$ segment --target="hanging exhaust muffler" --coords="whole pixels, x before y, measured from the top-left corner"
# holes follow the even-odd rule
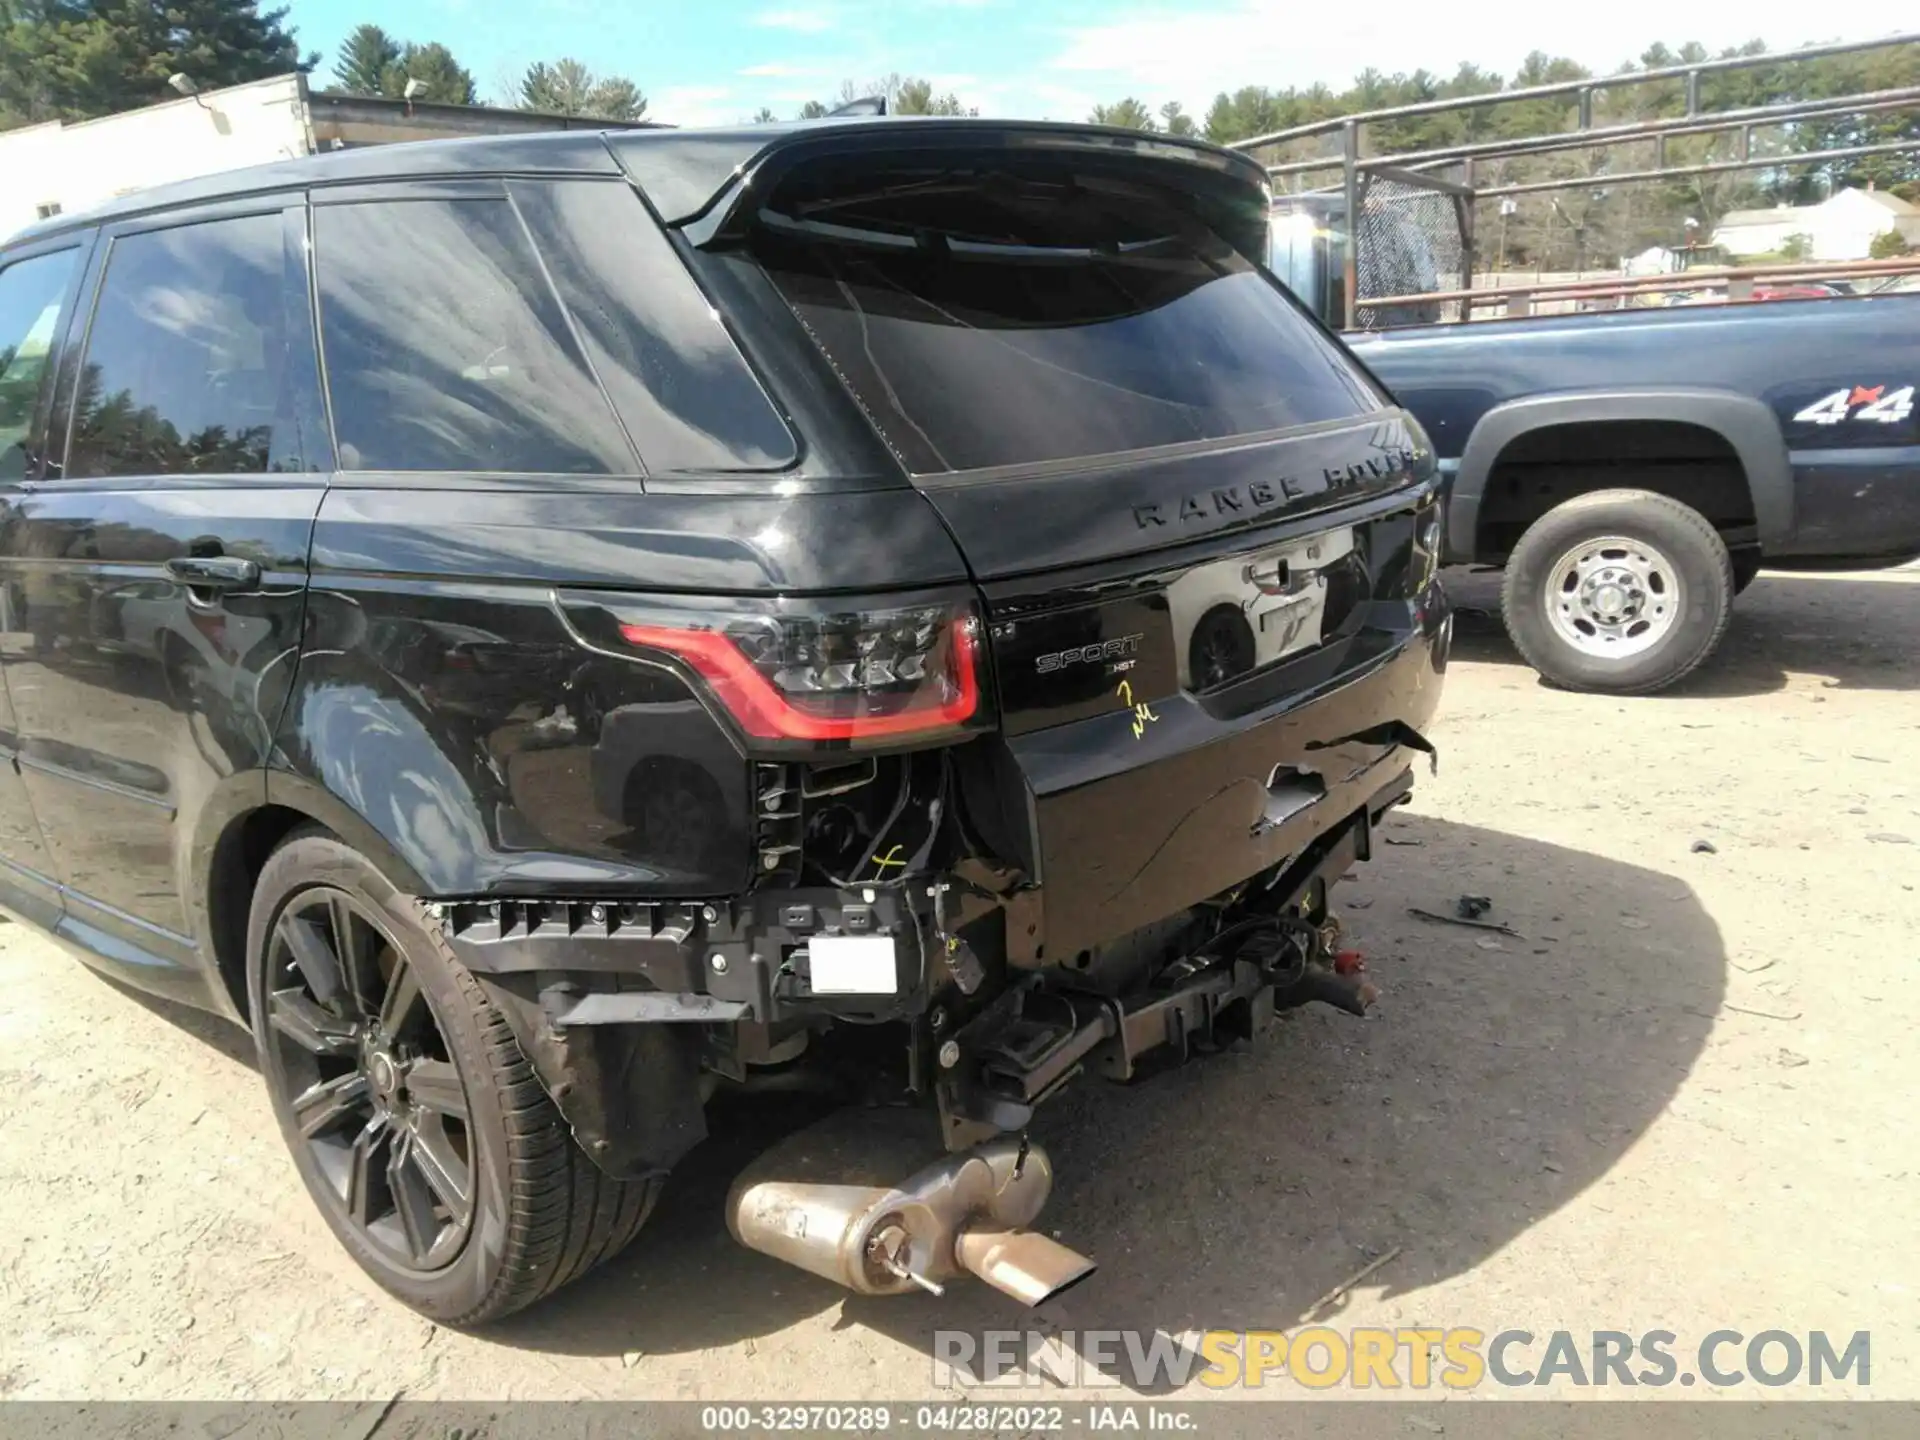
[[[892,1180],[925,1154],[926,1117],[914,1111],[850,1109],[799,1133],[759,1157],[734,1183],[727,1200],[728,1229],[740,1243],[865,1295],[899,1294],[918,1288],[940,1295],[948,1282],[970,1273],[1028,1306],[1040,1304],[1094,1273],[1094,1262],[1031,1229],[1052,1190],[1052,1166],[1041,1148],[1007,1137],[926,1165],[902,1180]]]

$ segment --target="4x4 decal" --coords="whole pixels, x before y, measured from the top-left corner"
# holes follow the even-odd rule
[[[1836,390],[1810,404],[1793,415],[1793,421],[1828,426],[1848,420],[1894,424],[1906,419],[1913,411],[1914,386],[1908,385],[1887,393],[1885,383],[1871,387],[1858,385]]]

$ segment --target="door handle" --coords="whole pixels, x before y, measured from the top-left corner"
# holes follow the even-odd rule
[[[241,557],[225,556],[176,557],[167,562],[167,569],[171,577],[192,589],[222,592],[252,589],[258,586],[261,573],[258,563]]]

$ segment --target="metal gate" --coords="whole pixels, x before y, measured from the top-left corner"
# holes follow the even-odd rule
[[[1362,163],[1351,179],[1349,213],[1356,217],[1351,229],[1345,328],[1365,331],[1459,319],[1461,302],[1424,300],[1394,303],[1393,298],[1467,290],[1472,282],[1474,193],[1471,187],[1430,174]]]

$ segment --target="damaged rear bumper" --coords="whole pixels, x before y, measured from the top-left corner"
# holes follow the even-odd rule
[[[938,1095],[951,1146],[1023,1124],[1033,1102],[1084,1061],[1118,1079],[1130,1075],[1140,1054],[1209,1034],[1221,1019],[1251,1025],[1319,982],[1298,973],[1278,980],[1269,962],[1234,960],[1153,996],[1066,997],[1047,1021],[1046,1061],[1007,1083],[981,1081],[1036,994],[1066,994],[1074,956],[1252,887],[1272,914],[1369,856],[1372,824],[1407,795],[1446,667],[1451,617],[1437,588],[1401,611],[1412,627],[1354,637],[1375,647],[1313,682],[1310,666],[1260,678],[1269,692],[1155,701],[1150,720],[1127,711],[968,747],[975,778],[1002,797],[990,858],[848,888],[770,888],[731,898],[668,903],[594,899],[440,901],[430,906],[452,948],[503,1009],[541,1079],[588,1152],[612,1174],[664,1172],[702,1135],[701,1070],[742,1078],[746,1067],[783,1061],[788,1044],[833,1018],[909,1021],[925,1043],[925,1078]],[[970,1032],[965,1065],[932,1063]]]
[[[1275,669],[1224,695],[1184,694],[1142,707],[1014,737],[1006,745],[1024,787],[1029,815],[1017,842],[1042,900],[1045,957],[1055,961],[1142,927],[1224,891],[1302,852],[1314,838],[1342,824],[1401,781],[1416,750],[1432,751],[1421,735],[1437,708],[1451,634],[1451,612],[1437,586],[1412,610],[1413,631],[1369,630],[1352,638],[1347,655],[1321,653]]]

